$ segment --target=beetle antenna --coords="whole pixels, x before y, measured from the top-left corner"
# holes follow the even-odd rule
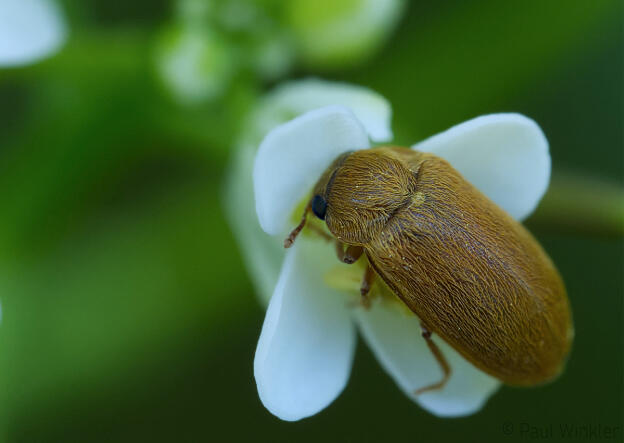
[[[293,229],[289,235],[284,241],[284,248],[289,248],[293,245],[295,240],[305,225],[307,220],[307,215],[312,205],[308,204],[305,209],[300,222],[298,226]]]

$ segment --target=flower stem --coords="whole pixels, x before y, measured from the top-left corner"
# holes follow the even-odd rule
[[[624,189],[618,184],[597,178],[567,173],[553,175],[549,189],[534,214],[528,219],[527,223],[530,227],[552,231],[599,236],[616,237],[624,235]]]

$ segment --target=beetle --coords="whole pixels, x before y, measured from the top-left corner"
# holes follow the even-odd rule
[[[346,263],[353,263],[364,255],[368,261],[361,286],[362,302],[367,306],[370,287],[377,276],[421,321],[422,335],[444,374],[440,381],[417,390],[416,394],[443,388],[451,373],[450,366],[432,338],[435,333],[476,367],[510,385],[526,386],[544,383],[553,379],[562,371],[574,336],[571,311],[563,281],[552,261],[529,231],[467,181],[445,160],[434,155],[402,147],[387,146],[344,153],[336,158],[318,180],[299,224],[283,243],[289,248],[305,225],[309,211],[325,222],[335,244],[338,258]]]

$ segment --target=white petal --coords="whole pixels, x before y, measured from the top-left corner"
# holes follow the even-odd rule
[[[527,217],[536,207],[548,187],[550,176],[551,164],[547,141],[540,127],[532,120],[518,113],[486,115],[464,122],[413,146],[414,149],[432,153],[446,159],[468,180],[516,219],[521,220]]]
[[[269,95],[260,110],[263,115],[258,115],[260,121],[266,122],[267,131],[277,124],[282,122],[278,120],[286,111],[294,116],[311,110],[331,105],[341,105],[350,109],[362,124],[373,141],[378,142],[388,141],[392,139],[391,120],[392,111],[389,103],[384,97],[369,89],[359,86],[343,83],[325,81],[311,78],[287,83],[279,87]]]
[[[357,310],[356,319],[364,338],[382,366],[391,376],[406,395],[433,414],[443,417],[462,416],[476,412],[483,406],[488,398],[500,385],[499,381],[477,369],[438,337],[434,335],[434,340],[451,366],[452,374],[447,384],[442,390],[428,392],[417,396],[413,393],[418,389],[439,381],[442,376],[442,372],[421,335],[420,323],[417,317],[404,311],[395,302],[382,301],[373,304],[370,310]]]
[[[268,410],[283,420],[294,421],[313,415],[328,406],[340,393],[346,385],[350,372],[355,344],[355,333],[346,299],[342,295],[331,290],[321,283],[322,275],[334,262],[326,260],[327,245],[301,236],[286,255],[281,274],[268,308],[255,355],[254,372],[260,399]]]
[[[257,146],[247,145],[241,145],[232,157],[226,178],[223,201],[229,221],[239,244],[241,253],[264,307],[268,305],[280,272],[284,257],[283,239],[268,236],[259,225],[254,204],[252,170]]]
[[[349,150],[364,149],[370,147],[367,134],[358,120],[348,109],[340,106],[328,106],[302,115],[272,130],[265,138],[259,148],[254,167],[254,191],[256,202],[256,209],[260,223],[265,232],[273,235],[283,233],[285,228],[296,205],[303,199],[333,160],[342,153]]]
[[[66,28],[62,13],[54,0],[0,0],[0,66],[17,66],[29,64],[50,55],[58,50],[66,38]]]

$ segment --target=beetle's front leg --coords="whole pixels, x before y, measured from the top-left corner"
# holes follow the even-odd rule
[[[363,252],[363,247],[359,246],[349,245],[345,250],[343,242],[336,240],[335,244],[336,252],[338,259],[343,262],[348,264],[352,264],[359,259]]]
[[[366,309],[370,309],[370,299],[368,295],[374,281],[376,273],[372,267],[368,263],[362,280],[360,289],[361,297],[361,305]]]
[[[440,381],[424,387],[420,388],[415,391],[416,396],[425,392],[442,389],[446,384],[450,377],[451,373],[451,369],[446,359],[436,344],[431,339],[432,332],[426,328],[423,323],[421,323],[422,335],[426,342],[431,352],[434,356],[437,362],[441,368],[443,373],[443,377]]]

